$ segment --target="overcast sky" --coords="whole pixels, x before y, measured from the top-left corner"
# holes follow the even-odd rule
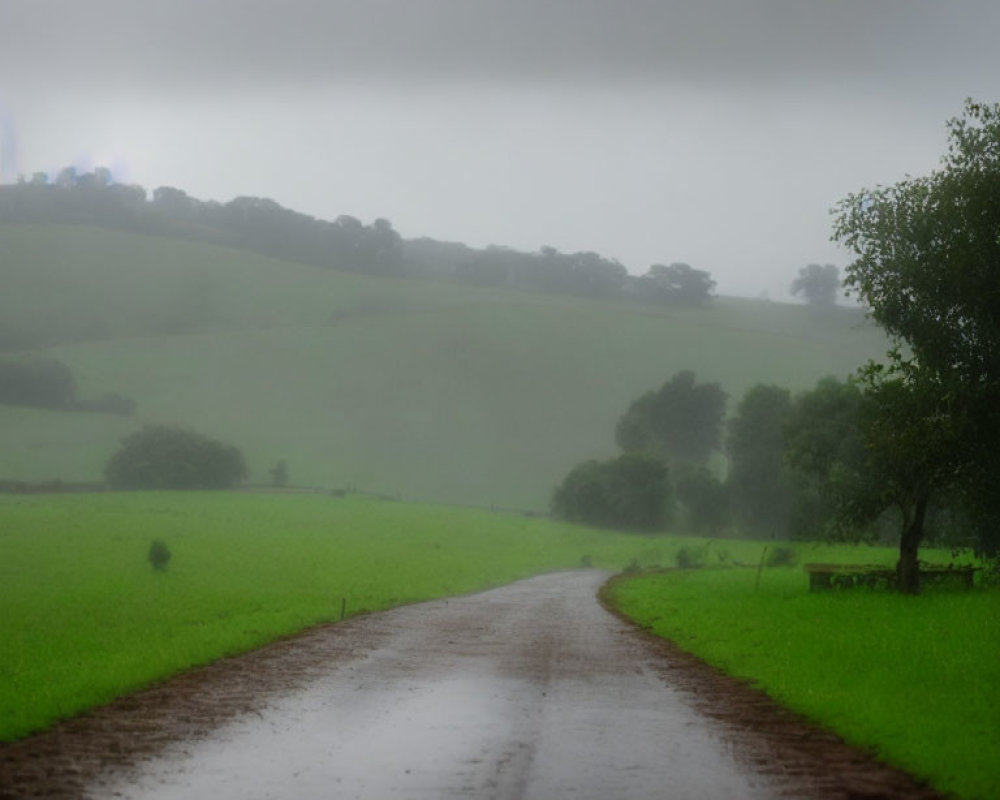
[[[653,263],[684,261],[713,273],[720,293],[785,298],[791,278],[808,262],[848,263],[849,255],[829,243],[830,209],[847,192],[933,170],[947,145],[945,120],[961,113],[964,97],[1000,102],[1000,3],[995,0],[441,0],[170,0],[3,0],[0,11],[0,172],[5,182],[33,172],[107,165],[121,182],[176,186],[203,200],[259,195],[318,217],[389,218],[401,234],[533,250],[545,244],[566,252],[594,250],[641,274]]]

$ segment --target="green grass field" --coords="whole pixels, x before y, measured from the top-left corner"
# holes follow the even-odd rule
[[[633,563],[645,567],[674,564],[679,548],[705,547],[704,540],[680,537],[648,537],[610,533],[514,515],[319,495],[229,493],[111,493],[90,495],[0,496],[0,739],[10,739],[193,665],[245,650],[318,622],[338,618],[343,597],[350,613],[487,588],[549,570],[591,564],[616,571]],[[714,558],[751,563],[759,558],[759,542],[716,542],[709,546]],[[146,558],[152,539],[163,538],[174,555],[165,574],[154,573]],[[865,562],[887,554],[883,549],[840,547],[839,556]],[[814,556],[827,559],[834,550],[824,545]]]
[[[287,459],[293,483],[329,487],[354,486],[412,499],[543,510],[553,488],[580,460],[612,456],[614,424],[632,400],[682,369],[695,369],[701,381],[719,381],[734,404],[749,386],[764,381],[803,390],[828,373],[843,377],[868,358],[883,356],[887,341],[854,310],[838,309],[825,313],[799,306],[721,298],[708,309],[653,309],[626,303],[520,293],[429,281],[381,279],[315,269],[210,245],[69,226],[0,226],[1,319],[4,325],[39,337],[48,332],[76,342],[39,350],[72,366],[84,397],[119,391],[139,401],[135,418],[0,408],[0,479],[99,481],[102,466],[124,435],[145,423],[182,424],[242,447],[255,480],[262,482],[277,459]]]
[[[751,680],[783,704],[836,731],[851,743],[872,749],[882,758],[930,781],[936,788],[963,798],[986,800],[1000,796],[1000,592],[996,589],[968,591],[931,590],[916,599],[877,591],[858,590],[810,594],[804,589],[801,569],[765,569],[757,590],[755,570],[701,570],[649,575],[615,584],[610,592],[614,605],[641,624],[731,674]],[[828,561],[804,550],[805,560]]]

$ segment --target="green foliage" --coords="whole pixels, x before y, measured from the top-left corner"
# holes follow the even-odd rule
[[[765,570],[755,590],[755,569],[674,572],[645,576],[614,584],[611,594],[613,604],[640,624],[733,675],[756,684],[782,704],[831,729],[851,743],[874,751],[880,758],[931,782],[939,791],[970,800],[994,797],[1000,782],[1000,722],[993,699],[1000,681],[1000,639],[995,635],[997,590],[936,590],[916,599],[859,590],[834,593],[808,593],[806,577],[800,570]],[[879,563],[894,558],[889,550],[850,554],[848,547],[822,554],[810,544],[806,561]]]
[[[862,375],[867,395],[883,407],[868,415],[868,448],[886,450],[881,455],[882,466],[889,466],[899,486],[911,494],[904,502],[901,564],[913,564],[922,533],[923,519],[931,494],[955,490],[963,495],[962,502],[980,517],[980,530],[992,531],[990,542],[1000,543],[995,524],[1000,518],[1000,367],[1000,282],[997,278],[1000,247],[1000,104],[986,105],[967,101],[964,117],[949,121],[950,145],[939,169],[929,175],[850,195],[839,204],[833,236],[854,250],[858,257],[847,269],[847,281],[889,333],[906,343],[911,356],[893,350],[891,370],[871,365]]]
[[[633,279],[630,284],[639,299],[660,304],[697,307],[708,303],[716,283],[707,271],[698,270],[685,263],[676,262],[669,265],[657,264],[652,265],[644,276]]]
[[[670,508],[670,491],[667,468],[660,460],[640,454],[628,453],[606,461],[587,461],[573,468],[553,494],[552,512],[562,519],[594,526],[625,530],[648,531],[661,529],[667,521]]]
[[[786,546],[778,546],[770,549],[767,555],[766,561],[767,567],[793,566],[798,563],[798,557],[797,553],[793,548]]]
[[[105,477],[111,487],[117,489],[216,489],[231,488],[244,479],[246,468],[242,453],[236,448],[194,432],[166,426],[148,426],[124,439],[121,447],[108,461],[105,468]]]
[[[683,569],[693,569],[705,567],[706,548],[702,547],[683,546],[677,550],[675,557],[675,562],[678,568]]]
[[[276,487],[283,487],[288,484],[289,476],[289,472],[287,462],[283,459],[279,459],[269,471],[272,485]]]
[[[848,538],[864,538],[867,524],[880,512],[876,506],[874,515],[864,507],[871,504],[863,500],[866,493],[880,493],[880,486],[869,481],[864,470],[865,452],[858,415],[863,395],[856,383],[828,377],[819,381],[813,389],[796,396],[790,415],[784,427],[785,457],[801,486],[799,502],[793,514],[792,529],[797,538],[815,538],[822,535],[833,535]]]
[[[696,384],[694,371],[684,370],[677,373],[656,392],[647,392],[632,403],[617,424],[615,436],[618,444],[625,452],[644,453],[659,457],[666,461],[677,460],[703,463],[720,444],[720,434],[727,396],[718,383]]]
[[[54,409],[73,409],[76,402],[76,381],[70,368],[59,360],[34,358],[14,361],[0,361],[0,404],[17,405]]]
[[[790,392],[783,388],[758,384],[747,391],[727,425],[726,450],[729,460],[727,486],[735,519],[743,531],[752,535],[786,537],[789,533],[790,520],[796,501],[797,487],[784,462],[784,427],[790,416],[792,405]]]
[[[800,270],[798,275],[790,286],[791,295],[803,295],[810,304],[820,306],[833,306],[836,302],[837,293],[841,286],[838,268],[832,264],[810,264]]]
[[[995,313],[1000,304],[1000,286],[996,272],[1000,255],[1000,106],[966,102],[965,117],[949,121],[950,145],[940,169],[925,177],[909,178],[893,185],[861,190],[846,197],[839,205],[833,236],[857,252],[858,258],[847,269],[847,285],[857,291],[877,321],[892,334],[906,341],[922,366],[941,374],[952,373],[970,384],[978,379],[996,379],[1000,357],[1000,320]]]
[[[150,545],[148,553],[148,559],[154,570],[164,572],[172,556],[172,554],[165,542],[161,539],[154,539]]]
[[[675,494],[683,512],[683,521],[684,527],[699,535],[717,536],[728,527],[731,520],[730,499],[728,489],[708,467],[682,464],[673,470]]]

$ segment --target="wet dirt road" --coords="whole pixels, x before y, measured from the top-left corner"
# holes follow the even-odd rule
[[[768,699],[636,629],[604,609],[595,596],[607,575],[589,570],[546,575],[473,596],[427,603],[320,627],[246,655],[191,672],[24,741],[0,747],[0,796],[165,799],[364,798],[710,798],[934,798],[931,791],[775,707]]]
[[[479,595],[412,607],[379,616],[380,644],[357,660],[339,664],[309,687],[223,729],[185,756],[154,761],[134,781],[101,787],[96,793],[134,798],[432,798],[652,798],[669,786],[671,798],[765,798],[767,782],[737,764],[703,719],[666,686],[650,664],[641,640],[600,606],[595,595],[605,575],[564,573],[545,576]]]

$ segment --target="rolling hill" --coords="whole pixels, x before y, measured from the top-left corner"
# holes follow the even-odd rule
[[[552,489],[574,462],[614,454],[614,423],[632,399],[683,369],[695,369],[700,381],[718,381],[729,394],[731,409],[746,388],[760,381],[803,390],[828,373],[843,377],[865,359],[884,355],[887,338],[855,309],[827,309],[721,297],[706,309],[667,308],[484,288],[435,281],[369,277],[279,261],[247,252],[202,243],[65,225],[0,225],[0,332],[10,358],[29,352],[59,359],[73,368],[82,395],[117,392],[136,398],[139,411],[131,418],[0,406],[0,478],[27,480],[95,480],[121,437],[145,423],[182,424],[242,447],[257,482],[279,458],[287,461],[293,483],[333,488],[351,486],[413,499],[542,510]]]

